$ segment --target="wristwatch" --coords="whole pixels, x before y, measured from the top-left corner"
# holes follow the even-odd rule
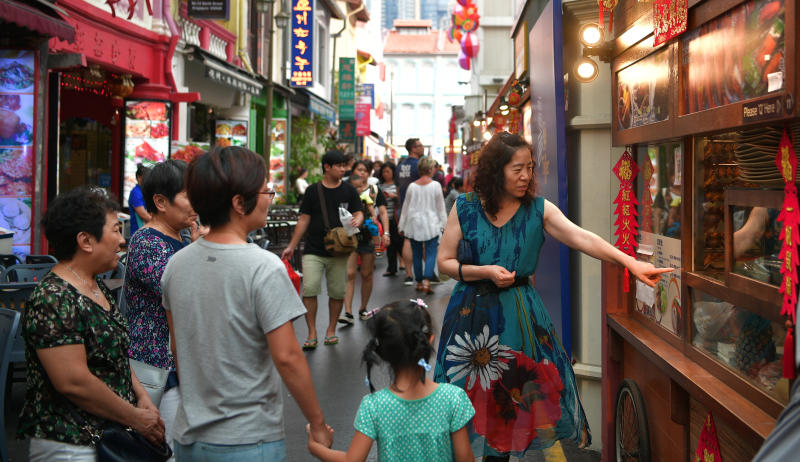
[[[382,235],[386,236],[390,236],[390,233],[388,232],[384,232],[384,234]]]

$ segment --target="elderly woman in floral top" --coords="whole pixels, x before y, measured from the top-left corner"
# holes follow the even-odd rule
[[[118,205],[101,192],[85,189],[77,189],[58,196],[47,209],[43,222],[46,236],[60,262],[41,281],[28,300],[23,321],[27,369],[27,392],[20,418],[19,436],[31,438],[29,461],[69,460],[76,461],[95,461],[95,451],[91,444],[91,433],[98,433],[109,421],[132,427],[154,443],[164,443],[164,424],[157,409],[129,366],[127,353],[129,341],[126,322],[118,310],[113,295],[97,276],[116,267],[120,245],[124,242],[117,217]]]
[[[174,361],[169,347],[169,329],[162,301],[161,277],[169,259],[189,242],[180,235],[182,229],[196,227],[197,215],[189,202],[185,188],[186,162],[179,160],[169,160],[155,166],[149,173],[143,183],[144,204],[152,218],[130,239],[124,288],[127,306],[127,316],[131,341],[129,352],[133,368],[137,373],[155,405],[159,407],[166,426],[166,435],[169,443],[178,400],[177,377]]]

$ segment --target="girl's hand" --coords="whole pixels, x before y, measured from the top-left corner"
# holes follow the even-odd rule
[[[310,423],[305,426],[308,437],[308,446],[310,447],[315,444],[319,444],[329,448],[332,446],[334,430],[328,425],[325,423],[324,428],[321,428],[316,431],[312,431]]]
[[[487,278],[491,280],[498,288],[505,288],[511,286],[514,282],[516,275],[516,271],[512,272],[508,272],[504,267],[495,265],[488,265],[483,267]]]
[[[657,268],[650,263],[634,260],[628,267],[629,270],[635,277],[651,287],[655,287],[661,278],[662,274],[673,272],[675,268]]]

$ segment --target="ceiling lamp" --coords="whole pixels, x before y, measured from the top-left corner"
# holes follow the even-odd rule
[[[573,72],[577,80],[582,83],[587,83],[595,80],[599,72],[599,68],[595,61],[586,57],[584,57],[578,60],[574,68]]]
[[[600,45],[603,40],[603,29],[596,23],[585,23],[579,30],[579,39],[585,47],[596,47]]]

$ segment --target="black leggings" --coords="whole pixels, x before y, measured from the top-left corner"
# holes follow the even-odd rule
[[[403,237],[399,235],[399,232],[395,218],[391,217],[389,221],[390,244],[386,251],[388,261],[387,270],[388,273],[397,273],[397,254],[402,252],[403,242]]]

